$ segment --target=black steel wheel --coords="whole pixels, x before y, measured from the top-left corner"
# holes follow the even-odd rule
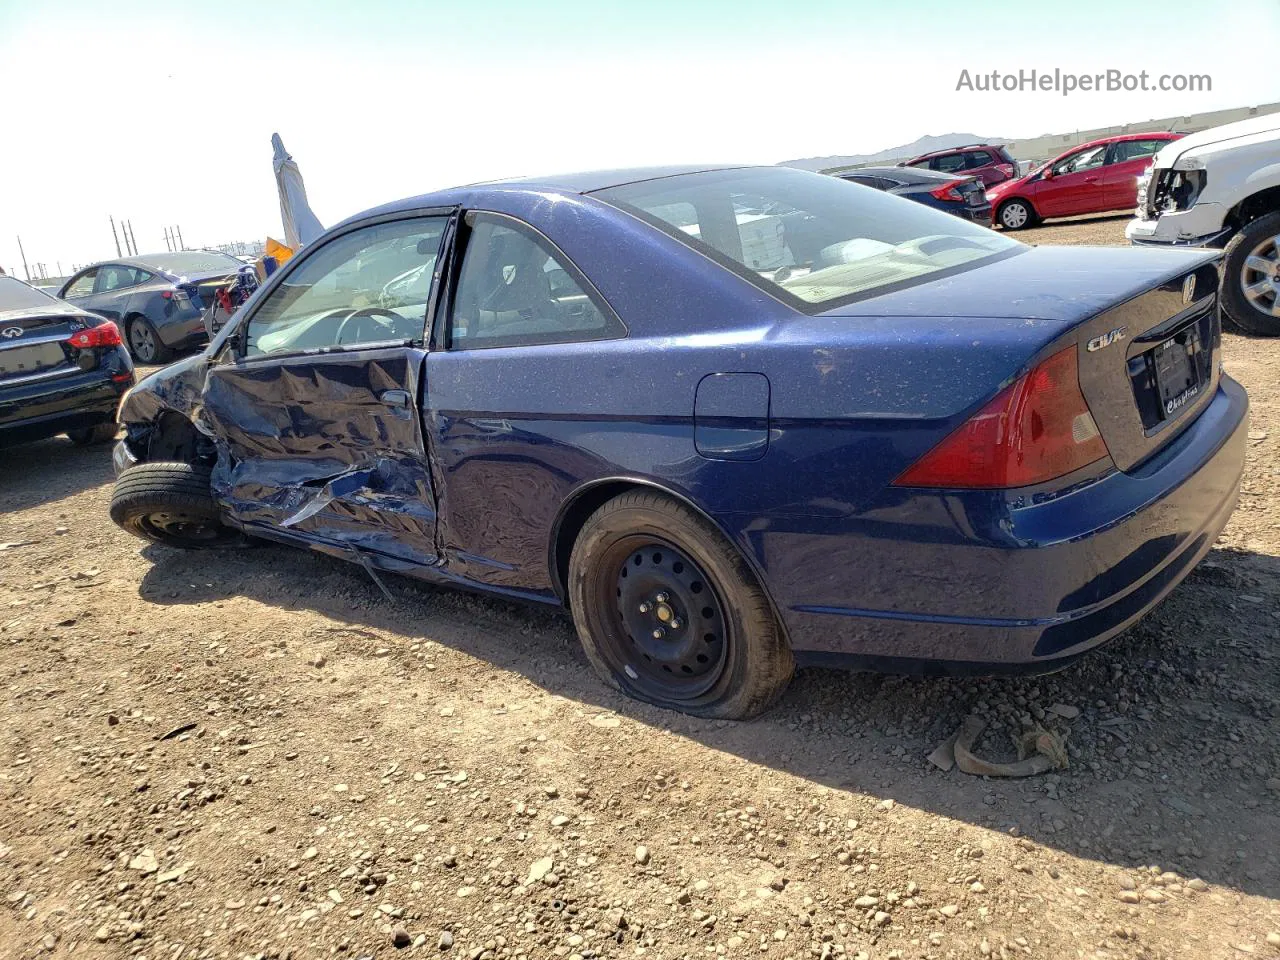
[[[620,648],[613,651],[627,678],[657,699],[682,700],[699,697],[716,684],[727,660],[729,622],[708,577],[694,561],[668,541],[641,535],[618,540],[603,563],[618,571],[616,579],[616,606],[623,632],[610,634],[610,641]]]
[[[576,540],[570,562],[570,602],[583,646],[596,671],[608,682],[638,699],[698,716],[740,719],[762,712],[785,689],[793,670],[793,659],[765,594],[747,564],[711,523],[685,505],[658,493],[635,491],[612,499],[589,518]]]
[[[209,468],[185,463],[167,462],[145,462],[125,470],[116,481],[110,505],[110,517],[123,529],[141,538],[166,545],[188,549],[221,548],[241,545],[245,540],[238,531],[222,524],[220,509],[211,492]]]

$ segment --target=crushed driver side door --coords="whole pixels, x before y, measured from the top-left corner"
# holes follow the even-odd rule
[[[203,418],[213,430],[219,456],[213,479],[214,492],[231,517],[250,532],[296,540],[357,559],[368,553],[418,566],[436,563],[436,504],[420,415],[427,307],[433,301],[441,252],[449,233],[452,210],[428,210],[366,220],[323,239],[294,260],[238,324],[209,369],[203,394]]]

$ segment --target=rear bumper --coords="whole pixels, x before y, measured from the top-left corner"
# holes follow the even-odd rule
[[[162,342],[168,348],[178,350],[208,343],[209,333],[205,323],[203,310],[188,302],[180,309],[171,308],[156,326],[156,330]]]
[[[119,355],[93,371],[77,373],[7,388],[0,386],[0,447],[41,439],[71,430],[82,429],[114,421],[120,398],[135,382],[132,366],[123,350],[118,348]]]
[[[823,546],[764,542],[768,552],[799,549],[813,556],[811,563],[768,578],[798,658],[806,662],[849,662],[908,672],[1035,672],[1056,669],[1129,627],[1163,599],[1211,549],[1234,509],[1245,455],[1248,400],[1242,386],[1224,375],[1213,399],[1191,426],[1150,460],[1128,474],[1117,471],[1041,503],[957,495],[914,495],[896,511],[897,519],[877,517],[874,538],[822,536]],[[910,536],[923,515],[932,523],[939,514],[954,517],[956,535],[922,544]]]

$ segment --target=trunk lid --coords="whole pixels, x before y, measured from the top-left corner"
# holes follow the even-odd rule
[[[53,302],[47,307],[0,311],[0,384],[78,370],[72,349],[67,343],[68,339],[91,322],[100,320],[70,305]]]
[[[823,317],[942,318],[952,327],[962,311],[971,330],[974,355],[989,353],[996,341],[1006,350],[1015,336],[1007,321],[1027,320],[1022,369],[1073,343],[1077,347],[1080,388],[1117,468],[1132,470],[1180,433],[1209,402],[1218,384],[1221,347],[1216,307],[1216,251],[1087,247],[1040,247],[976,269],[832,309]],[[988,397],[1004,384],[991,383]]]

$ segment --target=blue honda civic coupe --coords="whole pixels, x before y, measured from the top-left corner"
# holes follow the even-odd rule
[[[588,658],[604,680],[642,700],[705,717],[744,718],[765,709],[786,686],[796,664],[821,663],[898,671],[999,673],[1054,670],[1133,624],[1176,586],[1212,547],[1235,506],[1247,432],[1247,394],[1222,369],[1213,251],[1030,246],[891,194],[792,168],[633,169],[460,187],[388,205],[351,218],[306,247],[244,305],[204,352],[147,377],[123,400],[111,517],[128,532],[176,547],[224,547],[262,536],[356,561],[381,583],[384,571],[569,608]]]

